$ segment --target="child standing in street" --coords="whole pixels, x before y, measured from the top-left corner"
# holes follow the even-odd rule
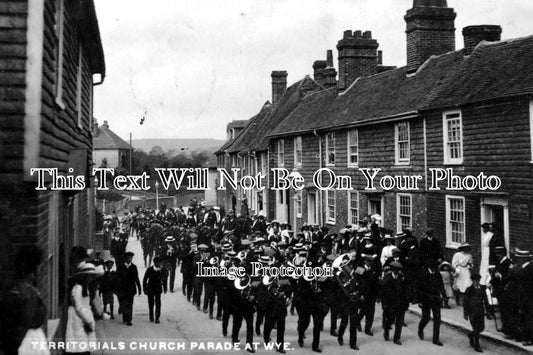
[[[108,305],[109,305],[109,310],[110,318],[114,320],[114,311],[113,313],[114,305],[114,285],[116,281],[116,272],[112,270],[114,263],[111,259],[104,262],[105,272],[100,281],[100,292],[104,308],[105,313]]]
[[[453,286],[452,288],[453,282],[453,275],[451,271],[451,265],[445,261],[440,264],[439,268],[442,278],[446,296],[443,300],[443,308],[451,309],[449,302],[449,298],[454,297]]]
[[[485,287],[480,285],[481,276],[477,273],[472,273],[471,279],[473,283],[465,292],[464,315],[465,320],[470,320],[472,327],[472,332],[468,334],[470,345],[474,348],[476,352],[483,352],[480,347],[479,340],[480,333],[484,330],[485,326],[484,320],[485,314],[489,315],[489,305]]]

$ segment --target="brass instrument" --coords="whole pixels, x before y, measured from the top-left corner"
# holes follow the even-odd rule
[[[247,252],[243,250],[244,251],[239,251],[237,255],[237,257],[240,261],[241,263],[245,260],[247,256]]]
[[[243,277],[237,278],[235,279],[234,284],[235,288],[239,290],[240,290],[241,296],[242,298],[248,302],[252,302],[255,300],[255,296],[252,293],[251,280],[251,276],[247,274],[246,273]]]
[[[290,304],[291,300],[281,289],[283,287],[289,287],[290,285],[288,280],[281,280],[277,277],[265,275],[262,280],[262,283],[266,286],[270,296],[279,304],[285,307]]]
[[[215,266],[219,266],[220,260],[220,258],[218,256],[214,256],[210,258],[209,261],[208,261],[210,265]]]
[[[356,280],[356,272],[351,265],[351,259],[349,254],[345,253],[336,258],[331,265],[336,269],[335,276],[337,281],[340,285],[344,293],[349,297],[352,302],[356,302],[361,300],[361,292],[358,284]]]

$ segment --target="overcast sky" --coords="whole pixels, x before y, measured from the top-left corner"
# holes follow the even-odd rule
[[[257,113],[265,101],[271,100],[271,70],[287,70],[289,85],[312,73],[312,62],[326,58],[326,49],[334,49],[334,66],[338,69],[336,44],[345,30],[371,30],[383,51],[384,65],[404,66],[406,62],[405,25],[403,17],[412,4],[412,0],[153,0],[95,0],[106,61],[107,75],[104,85],[95,87],[95,116],[99,122],[108,121],[111,129],[126,139],[133,133],[133,138],[212,138],[225,139],[225,125],[232,120],[248,119]],[[464,26],[482,24],[500,24],[503,28],[502,39],[533,35],[533,0],[448,0],[448,5],[454,8],[457,14],[456,24],[457,50],[463,47],[461,31]],[[144,125],[138,124],[146,108],[147,113]]]

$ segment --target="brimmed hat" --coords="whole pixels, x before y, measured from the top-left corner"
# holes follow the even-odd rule
[[[100,276],[104,274],[104,271],[102,267],[97,268],[94,264],[86,262],[81,262],[78,266],[76,270],[74,275],[89,275]]]
[[[223,244],[222,245],[222,251],[228,251],[232,249],[232,245],[229,243],[225,243]]]
[[[531,256],[530,251],[524,250],[522,250],[518,248],[513,248],[515,249],[511,251],[511,254],[516,257],[527,257]]]
[[[293,251],[297,252],[300,251],[304,250],[305,248],[303,244],[304,243],[296,243],[293,248]]]
[[[480,226],[481,228],[490,229],[490,224],[485,222],[486,223],[481,224]]]
[[[176,239],[172,236],[167,236],[164,241],[167,242],[174,242],[175,240]]]
[[[428,235],[432,235],[434,234],[434,230],[433,228],[429,228],[424,232]]]
[[[394,237],[388,234],[384,236],[383,239],[384,241],[389,240],[394,241],[395,239]]]
[[[458,248],[458,250],[470,249],[471,247],[472,246],[468,243],[465,243],[461,244]]]
[[[233,251],[229,251],[227,254],[228,256],[232,258],[236,258],[237,256],[237,252],[236,252],[232,250]]]
[[[451,267],[450,263],[446,261],[444,261],[439,265],[439,269],[441,269],[445,266]]]
[[[154,265],[156,263],[162,262],[162,258],[158,256],[157,256],[155,257],[154,257],[153,261]]]
[[[201,244],[198,246],[198,250],[205,251],[209,249],[209,247],[205,244]]]
[[[125,253],[124,256],[127,257],[133,257],[135,254],[133,252],[129,251]]]
[[[265,264],[270,264],[272,262],[272,258],[269,256],[264,255],[259,258],[259,262]]]

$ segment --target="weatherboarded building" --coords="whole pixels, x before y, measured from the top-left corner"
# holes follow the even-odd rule
[[[130,158],[132,155],[133,147],[110,129],[108,121],[104,121],[103,125],[98,125],[95,118],[93,122],[93,160],[95,165],[99,167],[103,166],[111,168],[120,168],[129,170],[130,166]]]
[[[0,241],[0,289],[4,291],[12,279],[15,261],[9,259],[18,248],[30,244],[38,244],[46,253],[39,272],[39,289],[46,303],[49,319],[48,336],[62,335],[61,320],[65,314],[68,299],[66,291],[69,268],[69,250],[76,244],[91,249],[94,232],[94,190],[90,188],[79,191],[37,191],[36,174],[31,175],[32,168],[57,168],[59,174],[84,175],[90,187],[89,175],[92,164],[92,139],[93,87],[102,83],[105,73],[105,65],[98,24],[93,1],[42,0],[14,1],[7,0],[0,3],[0,126],[0,227],[2,234]],[[50,188],[51,179],[47,177],[45,185]]]
[[[293,94],[290,86],[262,119],[265,125],[260,131],[261,140],[254,136],[251,121],[234,141],[251,142],[240,146],[230,145],[225,149],[235,156],[235,162],[265,151],[268,163],[266,169],[284,167],[294,176],[302,175],[307,185],[300,191],[268,192],[266,213],[268,218],[290,223],[297,230],[305,223],[326,225],[335,231],[368,215],[380,213],[383,226],[398,231],[410,226],[419,238],[429,226],[445,246],[449,257],[463,241],[472,244],[476,258],[480,255],[481,223],[493,223],[507,248],[529,248],[533,226],[533,133],[533,36],[501,41],[502,28],[494,25],[469,26],[463,29],[464,47],[457,51],[455,40],[455,11],[444,1],[414,1],[414,6],[405,13],[407,40],[407,65],[399,68],[383,65],[378,40],[368,31],[346,31],[338,44],[338,81],[331,60],[314,62],[314,78],[305,78],[315,86],[291,105],[283,105]],[[318,189],[313,182],[313,176],[318,169],[328,169],[337,176],[350,176],[350,189]],[[378,183],[385,176],[398,176],[416,180],[416,185],[392,185],[387,177],[385,187]],[[497,176],[502,186],[495,190],[474,184],[484,176]],[[376,175],[374,189],[370,189],[363,171]],[[435,176],[444,178],[436,184],[431,181]],[[450,183],[460,184],[449,187],[446,174],[450,175]]]

